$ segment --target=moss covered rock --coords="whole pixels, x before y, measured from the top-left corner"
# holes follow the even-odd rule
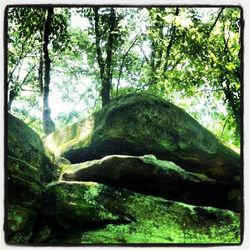
[[[54,233],[54,237],[46,241],[50,244],[107,244],[116,243],[120,244],[135,243],[140,244],[145,243],[149,244],[154,243],[217,243],[221,244],[230,243],[240,244],[240,220],[238,215],[234,212],[208,207],[191,206],[186,204],[162,199],[151,196],[147,196],[123,189],[109,187],[111,186],[89,182],[67,182],[63,181],[48,185],[45,192],[46,202],[45,212],[49,217],[52,224],[61,226],[65,230],[63,233],[58,230],[58,234]],[[68,231],[66,225],[70,226]]]
[[[40,178],[42,183],[47,183],[53,180],[54,176],[54,171],[53,166],[50,161],[48,157],[46,156],[42,140],[40,138],[33,130],[22,121],[9,113],[8,116],[8,155],[17,159],[19,159],[25,162],[38,170],[40,174]]]
[[[7,217],[5,231],[6,229],[6,239],[7,243],[18,244],[28,244],[33,234],[33,228],[39,211],[42,205],[42,186],[46,183],[52,180],[54,175],[51,169],[52,164],[49,159],[45,154],[43,143],[37,134],[22,121],[10,114],[8,114],[8,146],[7,151],[8,155],[6,165],[6,174],[7,178],[6,187],[6,197]]]
[[[123,96],[113,100],[100,111],[94,114],[87,119],[81,121],[61,130],[57,131],[46,138],[46,145],[57,156],[64,156],[73,163],[77,163],[89,160],[97,159],[110,154],[118,154],[137,155],[154,154],[160,159],[173,161],[178,165],[187,170],[204,174],[217,179],[233,179],[236,175],[240,175],[240,159],[239,155],[224,145],[210,132],[202,126],[193,118],[181,109],[170,103],[158,97],[145,94],[130,94],[132,95]]]
[[[124,221],[128,219],[121,215],[113,213],[114,212],[107,210],[104,206],[99,206],[98,201],[102,186],[96,183],[92,182],[58,182],[52,183],[47,185],[44,192],[44,214],[53,224],[57,224],[58,226],[66,229],[80,227],[80,228],[98,226],[105,222],[109,222]]]
[[[78,164],[66,165],[65,166],[62,172],[61,179],[71,181],[93,181],[123,187],[138,192],[162,197],[173,200],[180,201],[191,204],[202,205],[207,205],[229,209],[231,205],[228,196],[232,189],[238,186],[239,188],[239,183],[225,182],[219,182],[204,175],[190,172],[184,170],[172,162],[159,160],[153,155],[146,155],[141,157],[121,155],[112,155],[104,157],[100,160],[94,160]]]
[[[7,224],[5,228],[6,228],[6,235],[5,233],[6,242],[12,244],[27,244],[31,238],[32,236],[33,228],[36,218],[37,214],[33,210],[23,207],[25,206],[13,205],[8,205],[7,208],[7,218],[6,222]]]
[[[40,176],[38,170],[25,162],[19,159],[8,156],[7,163],[8,172],[7,179],[7,191],[8,193],[7,198],[7,202],[13,204],[21,205],[27,208],[35,210],[39,209],[41,205],[42,199],[41,191]]]

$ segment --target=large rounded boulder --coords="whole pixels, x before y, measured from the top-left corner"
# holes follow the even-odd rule
[[[56,156],[62,156],[68,159],[73,163],[77,163],[95,159],[99,159],[107,155],[114,154],[141,155],[150,154],[154,155],[159,159],[172,161],[186,170],[204,174],[210,177],[221,180],[233,180],[236,176],[240,176],[240,156],[235,152],[227,147],[216,137],[182,109],[156,96],[145,94],[130,94],[130,95],[119,97],[115,99],[98,112],[89,117],[61,130],[55,132],[47,137],[45,143],[49,150],[55,153]]]

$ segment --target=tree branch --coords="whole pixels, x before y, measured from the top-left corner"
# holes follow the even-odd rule
[[[116,96],[118,96],[118,91],[120,83],[120,79],[122,74],[122,70],[126,59],[130,51],[136,43],[138,41],[139,37],[140,36],[137,36],[126,52],[123,57],[122,60],[122,62],[120,66],[119,72],[118,81],[116,89]]]
[[[208,32],[208,35],[210,35],[210,34],[216,25],[224,9],[224,7],[222,7],[219,12],[213,24],[210,28]]]
[[[166,55],[164,67],[164,71],[166,71],[168,67],[168,61],[170,53],[172,47],[174,42],[175,36],[176,27],[175,27],[174,23],[172,23],[170,31],[170,40],[167,47],[166,51]],[[179,14],[179,9],[177,6],[175,14],[177,17]]]

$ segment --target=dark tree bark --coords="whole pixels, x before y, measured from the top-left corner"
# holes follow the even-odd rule
[[[53,8],[48,8],[46,17],[44,25],[44,41],[43,45],[44,65],[44,73],[43,94],[43,127],[45,135],[47,135],[55,131],[55,125],[50,116],[51,110],[49,107],[49,92],[50,78],[51,60],[50,60],[48,47],[49,43],[49,36],[51,32],[51,27],[53,12]]]
[[[8,111],[11,111],[12,104],[14,100],[17,95],[16,91],[14,90],[10,90],[8,96]]]
[[[106,64],[105,77],[102,89],[102,106],[106,105],[110,100],[110,94],[112,86],[112,62],[113,50],[114,36],[113,32],[115,29],[115,18],[116,20],[114,8],[111,8],[110,13],[110,27],[108,41],[106,52],[107,52]]]
[[[43,63],[44,65],[43,58],[43,47],[41,47],[39,62],[38,74],[38,78],[40,90],[41,93],[43,93],[43,71],[44,73],[43,68],[44,68]]]
[[[102,107],[103,107],[108,103],[110,102],[110,96],[112,85],[112,60],[113,52],[114,36],[113,32],[115,29],[116,16],[115,13],[114,8],[110,8],[109,27],[109,32],[106,51],[106,60],[104,61],[103,57],[103,53],[101,49],[101,36],[99,28],[99,15],[98,11],[99,9],[98,7],[94,7],[95,24],[96,46],[97,60],[99,65],[100,71],[100,75],[102,87],[101,91],[102,103]]]

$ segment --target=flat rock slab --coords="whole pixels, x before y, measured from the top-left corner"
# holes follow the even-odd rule
[[[240,158],[238,154],[221,143],[217,138],[183,110],[172,104],[156,96],[145,94],[130,94],[130,95],[119,97],[113,100],[101,110],[88,118],[56,132],[47,137],[45,143],[47,147],[50,151],[54,152],[56,156],[62,156],[68,159],[73,163],[77,163],[100,158],[112,154],[138,155],[153,154],[159,159],[172,161],[186,170],[203,174],[216,179],[233,179],[236,175],[240,176]]]
[[[46,243],[53,244],[112,244],[110,243],[122,244],[135,243],[133,244],[168,243],[174,244],[187,243],[224,244],[231,243],[238,244],[241,242],[240,233],[240,220],[238,214],[230,211],[208,207],[193,206],[149,196],[142,195],[128,190],[117,188],[113,188],[107,185],[90,182],[68,182],[62,181],[47,185],[44,195],[45,197],[45,204],[44,211],[51,225],[60,227],[64,232],[60,231],[60,235],[55,233],[59,231],[58,228]]]
[[[74,181],[93,181],[126,188],[138,192],[162,197],[167,199],[185,202],[186,203],[200,205],[206,205],[230,209],[229,204],[228,195],[229,191],[236,187],[240,188],[239,184],[230,182],[229,184],[225,182],[221,183],[202,174],[200,174],[189,172],[181,168],[172,162],[159,160],[153,155],[147,155],[139,157],[135,156],[117,155],[111,155],[98,160],[89,161],[84,163],[70,165],[66,165],[63,170],[61,176],[61,180]]]

